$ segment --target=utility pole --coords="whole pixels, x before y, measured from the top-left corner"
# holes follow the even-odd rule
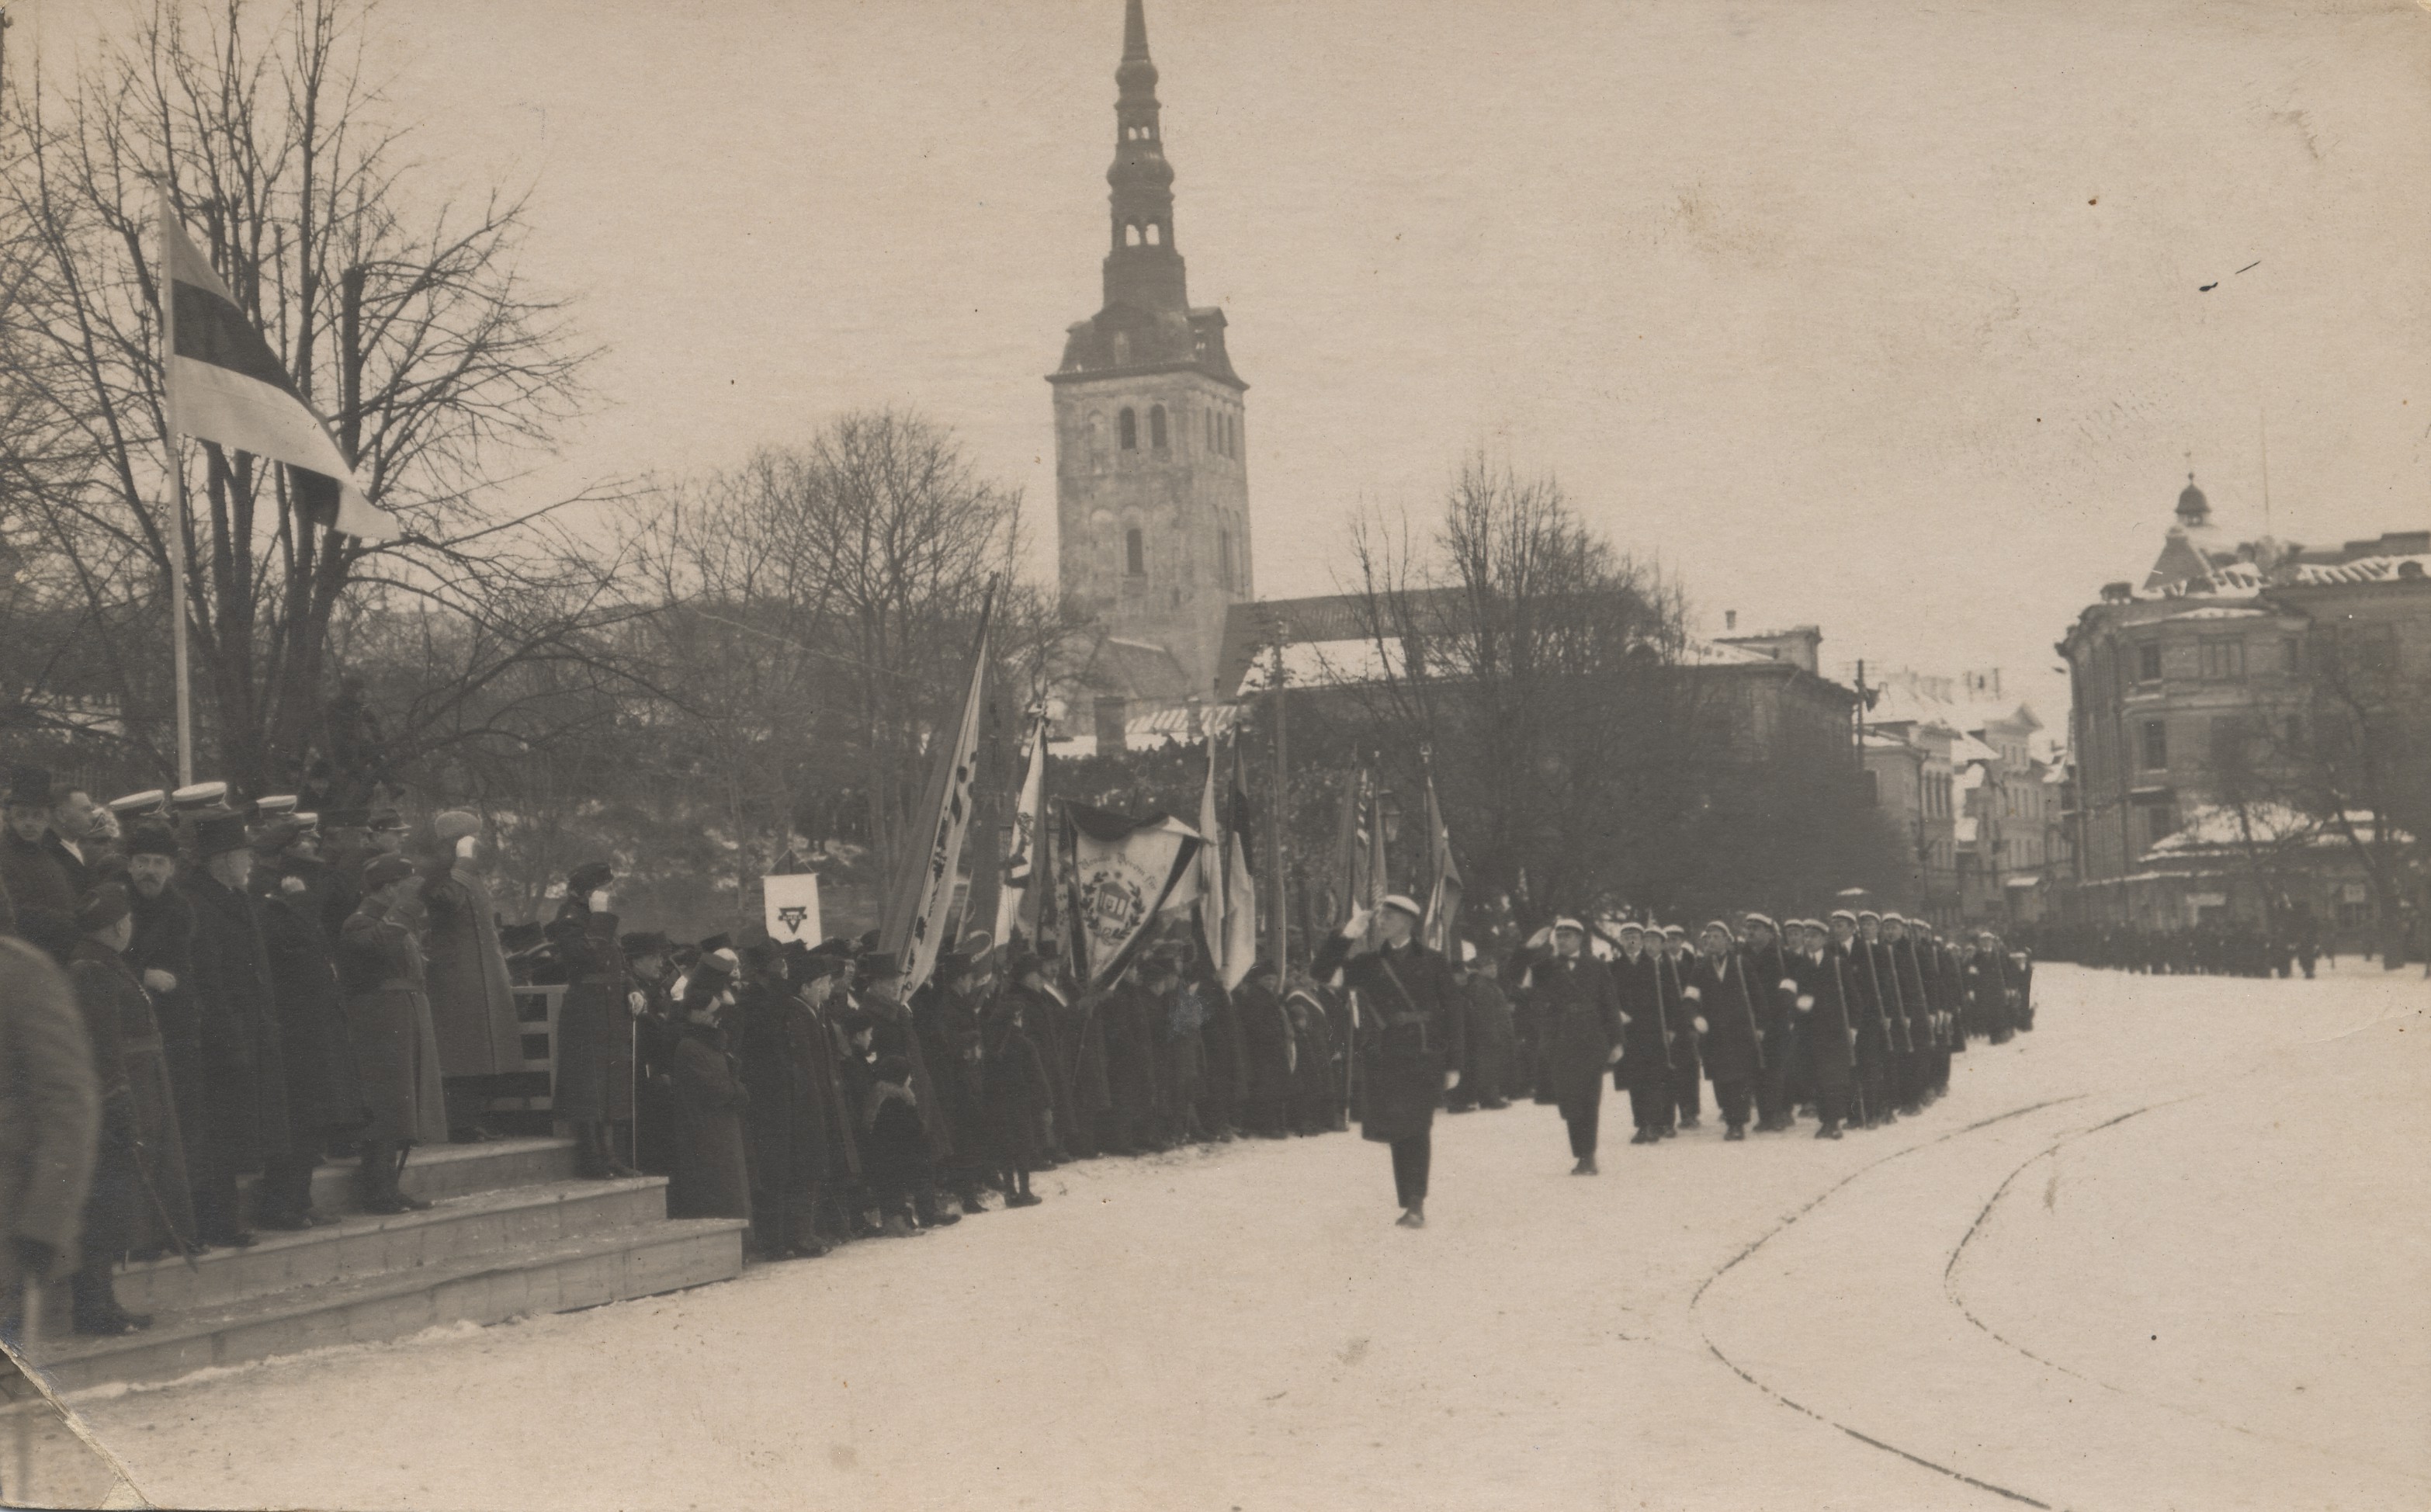
[[[1272,719],[1272,789],[1268,806],[1266,852],[1269,858],[1270,935],[1271,958],[1280,973],[1288,974],[1289,915],[1286,895],[1287,867],[1283,847],[1287,792],[1288,750],[1283,656],[1280,643],[1273,647],[1272,674],[1268,695]]]

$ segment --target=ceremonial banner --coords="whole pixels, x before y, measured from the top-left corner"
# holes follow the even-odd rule
[[[1250,840],[1252,827],[1236,739],[1231,782],[1219,796],[1216,777],[1217,763],[1211,740],[1209,774],[1202,800],[1200,828],[1206,843],[1200,851],[1197,870],[1199,888],[1199,923],[1209,954],[1227,991],[1235,990],[1256,963],[1258,944],[1258,914]]]
[[[926,844],[907,854],[892,885],[880,931],[880,949],[896,954],[906,971],[906,996],[927,983],[946,935],[963,847],[971,815],[972,791],[987,668],[990,607],[982,608],[960,723],[948,737],[940,731],[923,803],[917,813],[927,817]]]
[[[189,242],[165,203],[161,206],[161,300],[164,316],[164,376],[171,428],[180,433],[284,463],[292,469],[298,502],[314,522],[366,540],[389,540],[400,533],[396,518],[371,503],[322,418],[307,405],[291,375],[200,252]]]
[[[1162,814],[1142,820],[1067,801],[1062,805],[1062,840],[1069,891],[1066,912],[1076,974],[1086,991],[1102,989],[1119,977],[1156,916],[1170,905],[1178,886],[1190,872],[1203,842],[1196,831]]]
[[[797,941],[813,946],[823,938],[816,873],[802,873],[769,875],[763,878],[765,928],[772,941],[781,945]]]
[[[1013,831],[1007,849],[994,931],[995,942],[1001,948],[1020,932],[1036,936],[1039,922],[1037,902],[1043,888],[1032,888],[1032,877],[1037,874],[1042,835],[1039,829],[1048,751],[1048,720],[1043,712],[1035,717],[1027,771],[1016,802]]]
[[[1463,881],[1453,855],[1431,771],[1426,776],[1425,803],[1433,877],[1422,931],[1423,944],[1442,953],[1456,966],[1459,963],[1456,930],[1458,914],[1463,900]]]

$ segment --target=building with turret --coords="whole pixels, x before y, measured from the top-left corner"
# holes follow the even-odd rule
[[[1096,697],[1150,705],[1212,695],[1227,606],[1252,596],[1251,545],[1245,458],[1245,384],[1228,361],[1222,311],[1190,306],[1176,226],[1172,166],[1166,160],[1142,0],[1128,0],[1117,83],[1115,153],[1109,171],[1109,231],[1099,311],[1068,328],[1061,365],[1049,376],[1055,426],[1059,578],[1064,596],[1095,618],[1096,639],[1076,671]]]

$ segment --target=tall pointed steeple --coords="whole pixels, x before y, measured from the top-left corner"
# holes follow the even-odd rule
[[[1127,0],[1124,52],[1116,75],[1117,151],[1106,176],[1110,186],[1111,243],[1104,268],[1104,296],[1106,305],[1128,304],[1157,314],[1187,312],[1184,263],[1173,245],[1173,170],[1163,155],[1156,70],[1148,52],[1143,0]]]

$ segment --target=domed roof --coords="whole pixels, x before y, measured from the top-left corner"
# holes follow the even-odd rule
[[[2179,496],[2175,512],[2181,519],[2189,524],[2201,524],[2207,520],[2210,509],[2206,496],[2194,483],[2193,475],[2189,472],[2188,484]]]

